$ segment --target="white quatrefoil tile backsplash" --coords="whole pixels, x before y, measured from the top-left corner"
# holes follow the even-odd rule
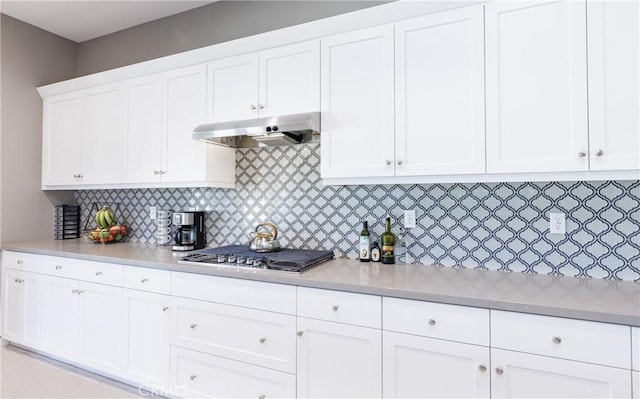
[[[84,224],[93,202],[118,202],[120,216],[131,226],[131,241],[154,243],[155,225],[148,217],[148,206],[174,210],[203,210],[209,212],[206,222],[209,246],[247,242],[249,232],[261,221],[273,221],[281,231],[281,244],[290,247],[335,250],[337,255],[355,258],[362,221],[367,220],[376,239],[382,232],[385,215],[392,215],[394,232],[398,232],[404,209],[416,209],[417,225],[407,236],[409,254],[414,263],[520,272],[640,281],[640,181],[450,184],[364,186],[323,186],[320,176],[320,148],[318,143],[288,147],[249,148],[236,151],[236,190],[212,188],[103,190],[77,191],[75,200],[82,207]],[[566,213],[566,235],[548,234],[550,212]]]

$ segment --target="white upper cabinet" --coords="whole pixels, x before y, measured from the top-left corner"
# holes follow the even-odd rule
[[[259,117],[265,117],[299,113],[303,112],[318,111],[320,107],[320,50],[318,40],[279,47],[260,52],[259,57],[259,92],[258,101]]]
[[[319,45],[317,40],[274,48],[257,53],[251,53],[214,61],[208,64],[207,120],[213,122],[238,120],[319,110]]]
[[[49,98],[44,102],[43,149],[43,186],[64,186],[87,185],[111,183],[120,181],[122,170],[123,125],[122,83],[114,83]]]
[[[640,82],[640,64],[639,60],[640,44],[640,4],[636,1],[613,1],[591,0],[587,2],[587,22],[589,71],[589,153],[591,170],[611,170],[640,169],[640,104],[639,100]]]
[[[143,183],[153,181],[160,182],[160,176],[157,172],[162,169],[161,160],[162,142],[162,74],[156,74],[124,82],[125,122],[125,140],[123,174],[123,182],[128,183]]]
[[[84,126],[83,130],[84,142],[84,170],[82,178],[84,184],[120,183],[122,175],[123,133],[123,106],[122,83],[116,83],[87,90],[84,95],[83,104]]]
[[[233,187],[235,183],[235,149],[213,145],[194,140],[192,134],[194,127],[205,122],[206,98],[206,84],[207,80],[206,65],[202,64],[192,67],[184,68],[168,72],[163,75],[163,87],[165,95],[164,114],[166,144],[163,154],[162,183],[208,182],[214,186]]]
[[[82,96],[80,92],[74,92],[55,96],[45,99],[43,106],[44,117],[43,126],[43,156],[42,185],[73,185],[78,184],[83,166],[82,148],[83,144],[82,117]]]
[[[194,128],[205,121],[207,71],[205,63],[142,78],[130,80],[124,83],[125,99],[125,155],[123,183],[165,186],[210,186],[233,187],[235,183],[235,149],[211,145],[192,139],[192,132]]]
[[[495,1],[486,4],[486,51],[487,173],[500,173],[572,171],[587,171],[589,166],[587,120],[587,91],[586,26],[585,3],[576,1],[524,2]]]
[[[394,104],[393,25],[385,25],[330,37],[321,40],[321,124],[322,128],[321,143],[321,173],[323,178],[350,177],[394,176]]]
[[[469,174],[485,172],[484,112],[484,43],[483,6],[474,6],[435,14],[395,24],[395,57],[396,167],[396,176],[404,176],[444,174]]]

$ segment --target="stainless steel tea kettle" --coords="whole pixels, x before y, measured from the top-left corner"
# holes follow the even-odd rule
[[[256,235],[250,241],[248,245],[250,250],[256,252],[274,252],[280,250],[280,245],[277,238],[278,234],[278,229],[273,223],[265,222],[256,226],[255,231]],[[266,231],[265,227],[271,230],[272,231]]]

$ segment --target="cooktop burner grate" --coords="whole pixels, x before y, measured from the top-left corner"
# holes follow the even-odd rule
[[[283,248],[277,252],[261,253],[250,251],[247,246],[237,245],[230,245],[221,247],[211,248],[195,251],[179,260],[179,263],[193,264],[214,265],[281,271],[295,273],[300,273],[326,261],[331,260],[334,256],[333,252],[329,251],[294,249]]]

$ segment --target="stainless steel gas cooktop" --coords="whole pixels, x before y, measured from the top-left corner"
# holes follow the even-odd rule
[[[250,251],[247,246],[237,245],[230,245],[219,247],[206,249],[195,251],[184,257],[178,260],[178,263],[187,264],[192,264],[227,267],[232,268],[243,268],[283,272],[299,274],[313,267],[332,259],[335,255],[330,251],[292,249],[283,248],[276,252],[264,253],[259,253]]]

